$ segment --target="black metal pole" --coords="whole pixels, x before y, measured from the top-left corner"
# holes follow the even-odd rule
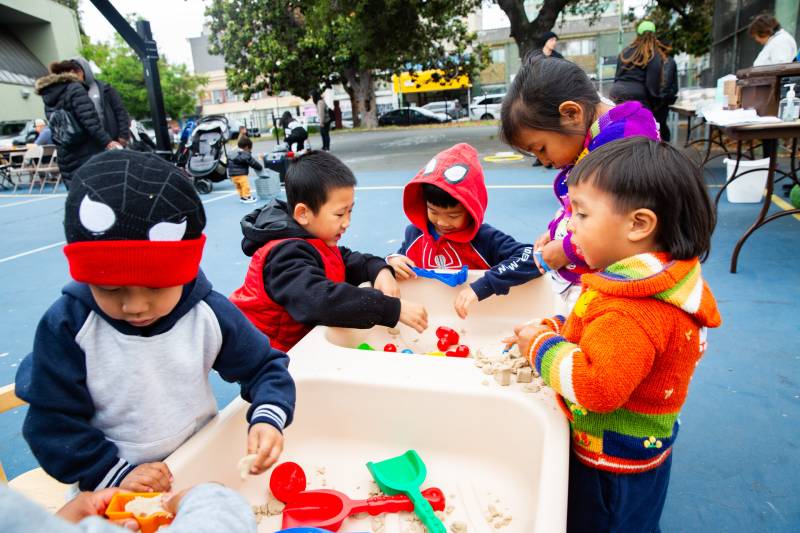
[[[125,19],[108,0],[89,0],[123,38],[130,47],[136,52],[143,64],[144,70],[145,85],[147,90],[154,130],[159,154],[168,157],[172,155],[171,143],[166,123],[166,117],[157,61],[159,57],[156,43],[152,37],[149,22],[142,20],[136,22],[136,32]]]
[[[159,56],[156,43],[152,37],[149,21],[139,19],[136,23],[137,34],[144,40],[145,48],[145,55],[141,58],[144,66],[144,77],[147,90],[154,130],[156,137],[156,142],[159,152],[163,151],[165,155],[171,155],[172,149],[166,122],[166,116],[158,66]]]

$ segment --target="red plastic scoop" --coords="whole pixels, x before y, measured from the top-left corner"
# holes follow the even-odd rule
[[[269,484],[270,490],[275,498],[285,503],[289,502],[295,495],[305,490],[307,485],[306,477],[303,469],[299,464],[292,462],[285,462],[276,466],[271,475]]]
[[[384,513],[409,512],[414,512],[414,505],[408,497],[403,495],[393,496],[381,496],[370,498],[366,500],[352,500],[342,493],[334,490],[314,490],[301,492],[292,496],[291,502],[286,505],[283,512],[282,528],[303,527],[316,527],[336,532],[340,529],[344,520],[351,515],[366,512],[373,516]],[[435,511],[443,511],[445,507],[445,496],[439,488],[430,488],[422,492]]]

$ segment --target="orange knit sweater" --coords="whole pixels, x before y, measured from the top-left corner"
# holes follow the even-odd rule
[[[557,391],[571,425],[576,456],[587,465],[619,473],[635,473],[655,468],[669,456],[678,428],[678,415],[685,400],[693,371],[705,349],[705,328],[720,326],[721,320],[713,296],[701,278],[698,260],[674,261],[664,254],[641,254],[616,263],[604,271],[582,276],[583,292],[566,324],[561,316],[543,321],[544,327],[530,347],[528,357],[546,383]]]

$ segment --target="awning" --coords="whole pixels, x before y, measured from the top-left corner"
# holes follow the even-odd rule
[[[413,73],[405,72],[399,75],[392,75],[393,88],[395,93],[416,93],[437,91],[456,90],[472,87],[468,75],[463,75],[456,78],[447,79],[442,70],[427,70]]]

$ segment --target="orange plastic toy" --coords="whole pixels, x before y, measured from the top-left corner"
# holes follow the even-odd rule
[[[141,533],[153,533],[158,530],[161,526],[168,525],[172,523],[174,516],[166,512],[159,512],[146,516],[137,516],[132,513],[125,511],[125,505],[132,500],[138,497],[143,497],[147,498],[159,496],[162,493],[147,493],[117,492],[112,498],[105,512],[106,517],[112,520],[121,520],[132,518],[136,520],[139,525]]]

